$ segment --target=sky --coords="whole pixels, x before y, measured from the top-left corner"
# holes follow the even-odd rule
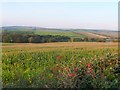
[[[62,28],[71,29],[69,28],[78,29],[98,29],[113,30],[117,30],[118,28],[118,3],[116,2],[6,2],[2,3],[2,26],[36,26],[40,27],[57,28]]]

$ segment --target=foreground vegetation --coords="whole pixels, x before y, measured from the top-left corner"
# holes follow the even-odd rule
[[[119,77],[120,71],[120,64],[118,58],[118,50],[117,43],[99,43],[86,42],[82,43],[64,43],[34,44],[3,44],[2,49],[3,50],[2,57],[2,70],[3,87],[31,87],[38,88],[36,87],[43,88],[120,88],[120,75]]]

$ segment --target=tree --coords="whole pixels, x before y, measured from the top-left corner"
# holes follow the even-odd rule
[[[28,40],[29,43],[32,43],[34,39],[33,37],[29,37]]]

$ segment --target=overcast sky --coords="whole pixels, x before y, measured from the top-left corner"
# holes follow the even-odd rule
[[[51,3],[43,2],[45,3],[39,2],[20,2],[7,2],[2,4],[2,25],[5,26],[12,26],[10,25],[19,26],[23,25],[26,26],[37,26],[41,27],[60,28],[71,28],[90,29],[100,29],[117,30],[118,28],[118,3],[116,2],[78,2],[74,3],[66,2],[49,2]]]

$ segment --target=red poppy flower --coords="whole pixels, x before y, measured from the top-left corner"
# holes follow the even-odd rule
[[[89,69],[91,67],[91,63],[88,63],[87,66]]]
[[[55,66],[53,69],[54,71],[58,69],[56,68]]]
[[[57,56],[57,59],[61,59],[63,57],[61,56]]]
[[[73,77],[77,74],[71,74],[73,73],[69,74],[70,77]]]
[[[89,74],[90,74],[93,79],[94,77],[94,75],[92,70],[91,65],[92,64],[88,63],[87,66],[88,67],[87,70]]]

